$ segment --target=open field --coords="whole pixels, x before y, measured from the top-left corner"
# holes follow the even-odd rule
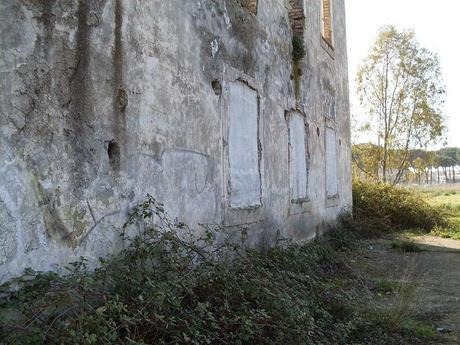
[[[460,185],[446,185],[444,186],[436,186],[419,188],[415,189],[423,195],[430,205],[440,208],[447,213],[452,223],[452,227],[448,229],[435,229],[432,234],[444,238],[450,238],[460,240]]]

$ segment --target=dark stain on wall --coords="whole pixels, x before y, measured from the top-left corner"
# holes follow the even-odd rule
[[[52,43],[55,23],[56,18],[53,12],[53,6],[56,0],[42,0],[42,19],[44,30],[44,51],[46,59],[49,60],[51,52],[53,41]]]
[[[235,68],[244,72],[244,73],[254,77],[256,72],[257,62],[256,45],[258,40],[263,41],[266,37],[266,33],[261,28],[257,18],[249,13],[242,7],[240,2],[235,0],[231,0],[227,2],[228,14],[232,23],[231,31],[231,36],[235,37],[240,42],[240,48],[237,55],[229,57],[229,64]]]
[[[50,193],[46,191],[38,180],[38,176],[34,173],[32,173],[32,185],[35,190],[35,194],[37,198],[39,207],[40,207],[47,234],[50,238],[60,243],[65,243],[70,246],[72,245],[72,235],[68,228],[64,224],[59,215],[56,203],[56,198]]]
[[[120,168],[120,148],[117,142],[113,140],[111,140],[108,144],[107,153],[109,158],[110,166],[111,166],[113,170],[118,171]]]
[[[91,28],[87,23],[89,11],[89,5],[87,0],[80,0],[77,12],[77,25],[76,40],[77,44],[75,54],[75,66],[73,74],[70,78],[70,92],[71,96],[69,124],[71,128],[67,135],[72,157],[71,167],[72,185],[73,193],[76,198],[80,197],[89,184],[89,179],[85,168],[85,164],[93,160],[91,151],[89,147],[88,142],[92,131],[91,82],[90,66],[91,40]]]
[[[122,28],[123,22],[123,11],[122,0],[116,0],[115,4],[114,17],[115,24],[114,29],[114,46],[112,60],[113,58],[113,81],[112,85],[113,89],[113,112],[114,116],[113,123],[113,132],[118,149],[119,161],[117,167],[120,168],[123,162],[122,161],[126,151],[126,116],[125,112],[128,105],[128,95],[123,86],[123,67],[124,63],[123,54]]]

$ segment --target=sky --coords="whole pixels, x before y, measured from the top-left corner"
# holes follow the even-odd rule
[[[446,102],[444,108],[444,114],[447,119],[447,146],[453,146],[460,147],[460,41],[458,36],[460,30],[457,26],[460,22],[460,0],[345,0],[346,6],[350,92],[351,110],[353,115],[362,113],[356,93],[355,77],[359,66],[369,52],[378,31],[381,27],[388,24],[394,25],[400,29],[413,29],[420,44],[431,51],[437,53],[440,59],[444,82],[446,86]],[[434,147],[439,148],[445,145],[440,142]]]

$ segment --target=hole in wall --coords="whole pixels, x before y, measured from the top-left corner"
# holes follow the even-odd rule
[[[219,80],[213,80],[212,83],[212,87],[214,91],[215,94],[219,96],[222,94],[222,88],[221,84]]]
[[[343,145],[342,144],[342,142],[340,138],[339,140],[339,146]]]
[[[120,148],[117,142],[113,140],[109,141],[109,142],[107,151],[109,159],[110,166],[115,170],[119,170],[120,166],[121,156],[120,152]]]
[[[317,133],[318,138],[320,135],[320,131],[319,127],[317,127],[316,131]]]

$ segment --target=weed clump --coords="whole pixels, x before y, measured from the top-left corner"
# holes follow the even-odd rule
[[[444,212],[436,208],[431,206],[421,197],[414,192],[409,190],[382,183],[373,183],[357,181],[353,183],[353,207],[354,218],[356,222],[355,227],[363,234],[369,236],[398,231],[406,229],[418,229],[428,232],[437,227],[445,227],[450,224]]]

